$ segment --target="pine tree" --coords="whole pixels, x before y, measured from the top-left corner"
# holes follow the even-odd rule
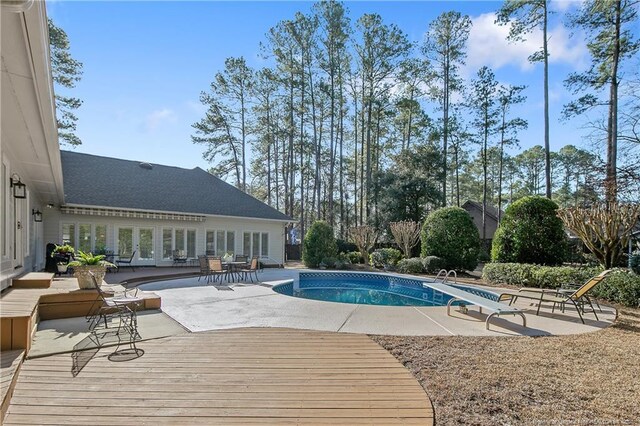
[[[81,80],[83,64],[71,56],[69,39],[65,31],[61,28],[55,25],[51,19],[48,19],[49,38],[51,57],[52,77],[54,82],[63,93],[67,89],[71,89],[75,88],[77,82]],[[75,134],[77,126],[78,119],[74,112],[82,105],[82,100],[76,97],[66,96],[56,93],[55,98],[58,134],[60,144],[65,145],[77,146],[82,143],[81,139]]]

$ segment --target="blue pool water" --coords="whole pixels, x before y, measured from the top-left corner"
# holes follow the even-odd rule
[[[279,293],[290,296],[324,301],[357,304],[397,306],[445,306],[451,297],[422,285],[425,279],[413,279],[384,274],[366,273],[339,273],[301,272],[298,286],[291,283],[274,286],[273,290]],[[454,285],[461,289],[492,300],[497,300],[497,295],[474,287]]]

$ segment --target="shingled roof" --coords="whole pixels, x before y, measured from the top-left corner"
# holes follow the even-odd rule
[[[282,213],[207,172],[199,168],[189,169],[99,156],[67,151],[61,151],[65,199],[66,205],[148,210],[156,212],[169,212],[265,219],[287,221],[293,220]]]

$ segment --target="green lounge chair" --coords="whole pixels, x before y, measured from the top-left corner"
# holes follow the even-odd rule
[[[585,323],[582,313],[585,313],[585,306],[589,305],[597,321],[598,319],[597,314],[587,293],[595,287],[598,283],[602,281],[611,270],[606,270],[601,273],[593,277],[580,287],[570,292],[562,289],[552,290],[554,289],[526,288],[522,288],[517,292],[505,292],[501,293],[498,300],[501,301],[509,299],[510,305],[519,298],[524,298],[538,301],[536,315],[538,315],[543,302],[553,303],[552,312],[554,312],[557,304],[561,307],[563,312],[566,304],[570,303],[574,305],[583,324]]]

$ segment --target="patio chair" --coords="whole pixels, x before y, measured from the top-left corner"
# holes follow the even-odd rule
[[[127,295],[126,290],[122,296],[107,297],[102,290],[93,273],[89,272],[102,304],[95,313],[94,319],[90,322],[89,329],[97,344],[109,334],[115,334],[118,340],[116,351],[108,357],[119,354],[118,350],[123,342],[128,344],[130,351],[133,351],[137,356],[141,356],[145,351],[136,347],[136,340],[141,339],[137,326],[137,307],[144,299],[135,296]],[[117,327],[109,327],[110,321],[112,325],[115,319],[117,322]],[[104,321],[104,328],[98,328],[98,327]]]
[[[235,261],[238,262],[248,262],[248,256],[246,255],[236,254],[235,257]]]
[[[552,303],[552,313],[554,312],[557,305],[561,307],[563,313],[567,303],[571,303],[575,308],[583,324],[585,323],[582,313],[586,313],[585,308],[588,304],[597,321],[598,319],[597,314],[588,293],[609,274],[612,270],[606,270],[601,273],[591,278],[585,283],[577,289],[568,291],[562,291],[549,289],[531,288],[522,288],[517,292],[504,292],[500,294],[498,301],[509,299],[509,304],[511,304],[519,298],[524,298],[537,301],[537,306],[536,315],[538,315],[543,302]]]
[[[121,265],[127,265],[132,269],[130,270],[135,271],[132,262],[136,253],[135,249],[128,259],[119,259],[115,261],[118,270],[120,269]]]
[[[258,281],[259,281],[257,273],[260,265],[259,258],[260,257],[254,256],[251,260],[250,264],[245,268],[240,269],[239,272],[244,275],[243,276],[245,281],[248,277],[249,278],[253,284],[253,282],[252,273],[255,277],[257,282]]]
[[[181,264],[186,267],[187,260],[187,256],[184,250],[174,250],[173,253],[173,265]]]
[[[228,274],[228,272],[223,266],[222,261],[220,257],[207,257],[207,267],[208,269],[207,282],[210,282],[212,278],[214,282],[217,281],[217,278],[220,277],[222,283],[222,277]]]
[[[119,327],[130,319],[131,315],[135,315],[135,310],[130,309],[133,304],[140,303],[143,299],[137,297],[138,289],[132,294],[127,294],[127,290],[122,295],[107,296],[99,284],[94,274],[89,271],[93,285],[97,291],[98,295],[97,302],[100,304],[94,313],[89,312],[90,317],[88,318],[90,330],[94,330],[101,322],[104,322],[104,327],[109,329],[109,320],[116,319],[120,320]],[[92,312],[95,304],[91,309]]]
[[[208,263],[207,256],[203,255],[199,255],[198,258],[200,270],[200,274],[198,278],[199,282],[201,278],[205,277],[205,279],[208,278],[209,274],[209,267]]]

